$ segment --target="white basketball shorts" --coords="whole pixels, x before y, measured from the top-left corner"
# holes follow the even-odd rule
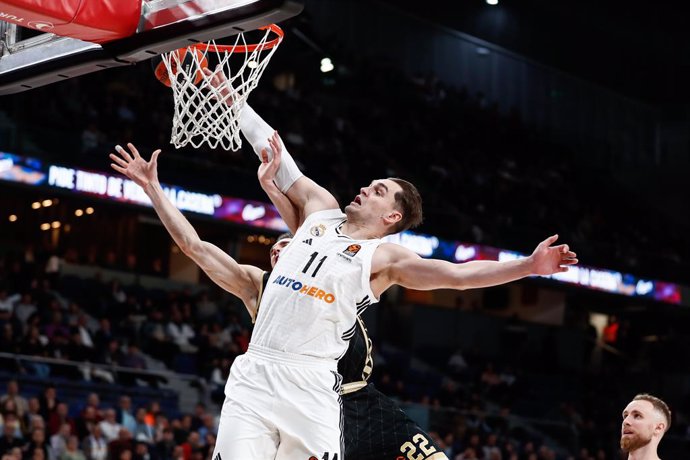
[[[250,344],[248,352],[234,360],[225,389],[226,398],[222,408],[216,444],[212,460],[344,460],[342,406],[339,394],[341,379],[337,371],[337,361],[309,357],[271,350]]]

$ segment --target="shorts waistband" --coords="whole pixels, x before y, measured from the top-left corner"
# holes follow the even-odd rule
[[[303,355],[271,349],[250,343],[246,355],[269,360],[280,363],[294,366],[337,371],[337,361],[333,359]]]

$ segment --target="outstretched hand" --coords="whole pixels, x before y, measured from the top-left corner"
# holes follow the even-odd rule
[[[151,158],[148,162],[142,158],[134,145],[130,143],[126,144],[130,152],[118,145],[114,148],[119,154],[119,156],[112,153],[109,156],[112,161],[111,166],[115,171],[119,172],[127,177],[143,188],[149,184],[158,182],[157,169],[157,160],[161,150],[157,149],[152,153]]]
[[[269,184],[274,181],[281,162],[282,150],[282,146],[280,138],[276,130],[268,140],[269,145],[273,153],[272,157],[269,160],[269,154],[266,148],[262,149],[261,154],[261,163],[258,170],[258,178],[261,184]]]
[[[575,252],[570,251],[569,246],[566,244],[555,246],[551,246],[558,240],[558,235],[553,235],[540,243],[530,257],[532,265],[532,274],[541,275],[550,275],[561,272],[566,272],[570,266],[579,263]]]

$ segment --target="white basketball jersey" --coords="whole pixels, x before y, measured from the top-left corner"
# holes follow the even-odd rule
[[[355,240],[342,233],[341,229],[347,217],[338,209],[315,212],[308,216],[290,243],[283,249],[266,285],[260,303],[251,342],[270,349],[302,355],[337,360],[346,352],[349,340],[357,328],[356,317],[369,305],[378,301],[370,289],[371,259],[381,240]]]

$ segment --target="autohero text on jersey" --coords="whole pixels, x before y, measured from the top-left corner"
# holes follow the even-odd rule
[[[334,295],[323,290],[315,286],[306,285],[299,281],[280,275],[274,280],[272,284],[277,284],[293,290],[300,293],[300,294],[310,296],[323,301],[329,304],[333,303],[336,299]]]

